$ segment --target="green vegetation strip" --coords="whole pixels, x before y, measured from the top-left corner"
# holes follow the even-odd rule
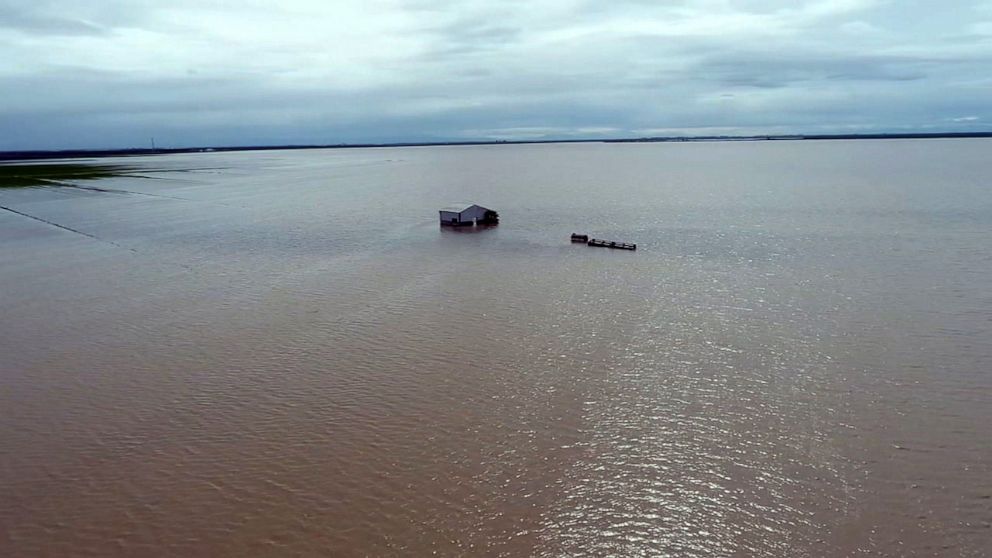
[[[124,176],[135,169],[119,165],[73,163],[52,163],[50,164],[0,164],[0,188],[13,187],[47,186],[58,185],[59,181],[72,180],[91,180],[119,176]]]

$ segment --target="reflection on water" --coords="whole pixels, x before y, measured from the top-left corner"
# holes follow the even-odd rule
[[[981,556],[992,544],[992,453],[985,426],[992,418],[992,298],[987,240],[992,222],[992,195],[984,185],[986,140],[509,146],[225,153],[127,159],[155,172],[98,181],[106,191],[38,188],[0,191],[2,205],[87,235],[0,211],[0,524],[3,555],[404,555],[841,556],[871,552],[892,556]],[[436,208],[463,198],[497,208],[503,219],[497,228],[439,229]],[[572,231],[638,243],[638,252],[592,249],[569,241]]]

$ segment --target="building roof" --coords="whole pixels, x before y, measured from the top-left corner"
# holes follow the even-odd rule
[[[439,210],[443,212],[458,213],[462,213],[471,209],[476,208],[480,209],[484,211],[490,211],[490,209],[476,204],[455,204],[443,207]]]

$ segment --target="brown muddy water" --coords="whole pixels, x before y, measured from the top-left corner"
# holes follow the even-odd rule
[[[986,556],[992,548],[992,146],[988,140],[896,141],[537,145],[187,154],[104,161],[144,167],[142,175],[86,182],[102,190],[48,187],[0,188],[0,226],[0,556]],[[472,232],[440,230],[436,209],[455,201],[479,202],[502,213],[499,227]],[[572,245],[571,232],[639,244],[636,253]]]

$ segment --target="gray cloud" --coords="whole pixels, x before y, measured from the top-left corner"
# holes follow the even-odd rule
[[[957,9],[935,13],[929,3],[912,0],[897,3],[878,0],[683,0],[674,2],[558,0],[531,2],[477,0],[456,4],[431,0],[375,0],[327,3],[315,0],[251,1],[234,8],[219,0],[92,2],[60,0],[33,3],[0,1],[0,149],[143,146],[153,134],[162,145],[289,143],[626,136],[667,130],[682,133],[773,133],[922,129],[977,129],[991,121],[992,14],[986,1],[961,2]]]
[[[836,81],[909,81],[926,79],[929,71],[941,62],[895,56],[865,56],[861,55],[829,56],[819,53],[811,54],[795,53],[779,54],[757,53],[736,53],[709,58],[695,70],[724,84],[736,86],[771,87],[784,87],[797,82]]]
[[[40,10],[37,5],[29,6],[19,6],[12,4],[0,3],[0,28],[34,34],[75,35],[95,35],[106,34],[108,30],[90,21],[46,13],[44,10]]]

